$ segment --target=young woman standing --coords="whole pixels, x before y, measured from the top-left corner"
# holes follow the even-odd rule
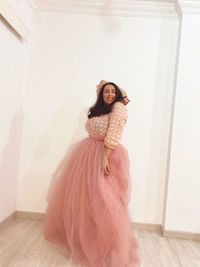
[[[137,240],[132,236],[130,218],[127,207],[129,202],[130,194],[129,160],[127,151],[119,142],[122,134],[123,128],[126,123],[127,119],[126,105],[129,101],[124,91],[115,84],[111,82],[102,81],[97,88],[97,101],[89,110],[86,125],[86,129],[89,135],[88,137],[78,142],[69,150],[66,161],[56,173],[56,177],[49,187],[48,200],[48,205],[45,216],[44,233],[45,238],[50,241],[59,243],[67,247],[71,254],[73,259],[85,267],[135,267],[140,263]]]

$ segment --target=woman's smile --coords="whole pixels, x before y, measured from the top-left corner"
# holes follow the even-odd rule
[[[115,99],[116,95],[115,88],[112,84],[109,84],[105,86],[103,93],[103,97],[104,103],[109,104],[111,104]]]
[[[107,97],[107,100],[111,102],[113,102],[115,98],[116,97]]]

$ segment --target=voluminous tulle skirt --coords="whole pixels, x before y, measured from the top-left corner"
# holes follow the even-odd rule
[[[65,158],[57,169],[51,181],[47,196],[48,205],[44,219],[44,235],[47,240],[58,243],[66,247],[75,261],[86,267],[134,267],[141,262],[138,256],[138,245],[137,240],[131,235],[131,226],[129,213],[127,207],[130,196],[129,161],[128,154],[125,148],[120,144],[114,149],[109,158],[110,166],[110,175],[105,176],[103,170],[104,148],[104,143],[91,137],[87,137],[71,147]]]

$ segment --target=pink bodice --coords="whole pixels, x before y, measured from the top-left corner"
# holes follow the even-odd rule
[[[116,102],[113,107],[112,111],[108,114],[105,114],[98,117],[98,116],[92,118],[87,120],[86,125],[86,129],[89,135],[99,138],[103,139],[106,146],[112,149],[116,147],[120,140],[122,134],[123,128],[126,123],[127,119],[127,114],[126,109],[123,103],[119,102]]]

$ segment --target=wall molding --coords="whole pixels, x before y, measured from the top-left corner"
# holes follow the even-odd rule
[[[147,0],[144,1],[140,0],[80,0],[32,0],[36,9],[46,12],[53,12],[74,13],[78,14],[101,15],[105,16],[108,15],[124,17],[140,17],[163,18],[168,18],[177,19],[178,17],[176,10],[175,5],[173,0],[151,0],[153,1]]]
[[[0,0],[0,14],[8,23],[15,31],[21,38],[27,41],[28,41],[30,31],[28,28],[20,18],[15,11],[13,7],[9,4],[7,0]]]
[[[27,0],[27,2],[30,8],[33,10],[36,8],[34,1],[35,0]]]
[[[132,225],[132,229],[142,230],[156,232],[160,232],[161,234],[161,224],[157,224],[145,223],[140,223],[132,222],[131,225]]]
[[[179,0],[178,3],[183,14],[187,14],[200,15],[200,1],[198,0]]]
[[[25,219],[39,220],[43,220],[44,218],[44,213],[38,212],[22,211],[20,211],[16,210],[15,213],[15,218],[18,219],[18,218]]]
[[[183,231],[168,230],[163,228],[161,228],[161,232],[163,237],[172,238],[176,238],[180,239],[189,240],[200,241],[200,233],[195,233]]]

